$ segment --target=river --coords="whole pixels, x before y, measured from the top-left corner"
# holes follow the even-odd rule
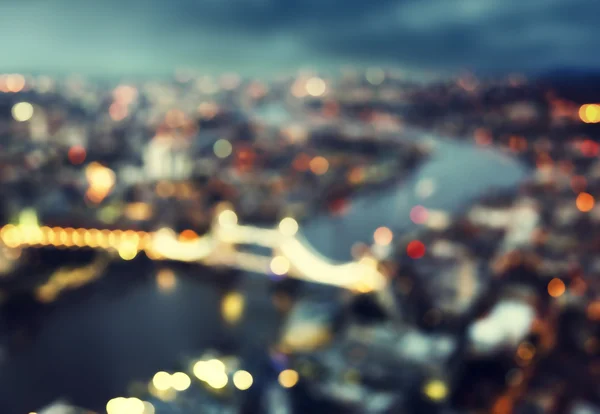
[[[230,334],[221,322],[220,303],[224,290],[222,286],[199,279],[220,277],[213,271],[181,270],[176,288],[168,294],[160,293],[151,276],[156,270],[153,264],[120,266],[95,286],[85,288],[84,300],[72,301],[40,317],[40,327],[33,343],[23,348],[17,356],[4,359],[0,366],[0,412],[8,414],[29,412],[62,395],[81,405],[98,408],[111,397],[126,393],[127,385],[133,380],[148,380],[156,370],[176,370],[183,355],[196,355],[208,347],[219,346],[218,338],[227,338]],[[359,241],[371,243],[374,229],[385,225],[398,232],[409,230],[413,225],[409,218],[410,210],[415,204],[456,213],[492,188],[514,188],[527,174],[527,170],[514,160],[493,150],[477,148],[469,144],[435,138],[433,155],[413,174],[401,183],[377,193],[364,194],[351,199],[345,215],[333,217],[324,214],[306,222],[301,231],[315,248],[332,259],[349,260],[352,243]],[[271,341],[277,326],[277,317],[267,293],[269,285],[262,275],[241,275],[237,288],[246,295],[247,308],[238,335],[244,338],[254,338],[256,345]],[[137,281],[125,287],[120,278],[133,278]]]

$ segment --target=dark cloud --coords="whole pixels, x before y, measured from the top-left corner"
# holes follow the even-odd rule
[[[597,20],[600,15],[600,2],[584,0],[261,0],[144,0],[83,2],[76,0],[22,0],[11,5],[0,4],[0,37],[3,41],[3,60],[0,65],[27,66],[41,69],[66,67],[81,70],[157,72],[171,70],[177,65],[259,71],[305,64],[332,65],[347,63],[403,65],[409,68],[443,70],[467,67],[486,71],[535,70],[556,65],[589,66],[600,67],[600,55],[594,52],[600,32]]]

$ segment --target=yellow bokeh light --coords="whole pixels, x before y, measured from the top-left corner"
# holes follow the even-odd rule
[[[208,385],[215,389],[221,389],[225,387],[228,383],[229,379],[227,375],[224,371],[219,371],[221,372],[216,372],[208,378],[206,382],[208,383]]]
[[[220,360],[216,359],[212,359],[207,361],[206,362],[206,367],[207,367],[209,371],[222,371],[224,372],[226,368],[224,363]]]
[[[299,226],[296,220],[290,217],[285,217],[287,218],[282,219],[280,223],[279,224],[279,229],[283,235],[288,236],[293,236],[298,232]]]
[[[172,383],[171,376],[169,373],[162,371],[155,374],[152,381],[153,386],[158,390],[165,391],[163,390],[167,390],[172,387],[171,386]]]
[[[600,123],[600,104],[585,104],[580,107],[579,112],[579,116],[581,120],[585,123]]]
[[[447,397],[448,393],[448,387],[443,381],[439,380],[432,380],[425,384],[423,389],[423,393],[430,399],[434,401],[442,401]]]
[[[218,139],[215,143],[213,147],[213,150],[216,156],[220,158],[225,158],[231,155],[233,148],[231,144],[228,140],[222,139]]]
[[[285,388],[290,388],[294,387],[297,383],[299,379],[299,374],[294,370],[290,369],[286,369],[279,374],[278,379],[280,385]]]
[[[140,399],[136,398],[127,398],[122,404],[123,408],[121,410],[121,414],[144,414],[145,408],[144,403]]]
[[[136,398],[131,398],[117,397],[109,401],[106,406],[106,410],[108,414],[146,414],[145,406],[144,402]]]
[[[149,402],[145,401],[143,402],[144,406],[144,414],[155,414],[155,407]]]
[[[191,381],[190,377],[186,374],[182,372],[175,372],[171,377],[171,385],[175,390],[180,391],[184,391],[188,389],[191,385]]]
[[[313,77],[308,79],[306,83],[306,90],[308,94],[314,97],[319,97],[325,93],[327,87],[325,81],[322,79],[317,77]]]
[[[138,247],[137,243],[130,241],[126,241],[121,243],[118,249],[118,253],[121,258],[126,261],[134,259],[137,255],[138,251]]]
[[[272,259],[270,264],[270,268],[272,272],[276,275],[280,276],[284,275],[288,273],[290,269],[290,262],[286,257],[282,256],[277,256]]]
[[[88,165],[86,169],[86,177],[88,181],[90,186],[98,190],[110,190],[114,185],[116,180],[116,176],[114,172],[110,169],[99,164],[94,162]]]
[[[236,388],[243,391],[249,389],[253,383],[253,379],[252,375],[248,372],[243,370],[241,370],[234,373],[233,378],[233,382]]]
[[[19,122],[25,122],[29,120],[33,117],[34,111],[32,104],[25,102],[21,102],[16,104],[12,108],[12,115],[15,120]]]
[[[126,399],[122,397],[118,397],[112,399],[107,402],[106,408],[107,414],[120,414],[122,411],[126,402]]]
[[[245,302],[244,296],[237,292],[231,292],[226,295],[223,299],[221,306],[221,310],[224,320],[230,323],[234,323],[238,321],[243,313]]]
[[[207,376],[208,368],[207,361],[198,361],[194,364],[193,369],[193,374],[200,380],[206,380]]]
[[[225,364],[221,361],[217,359],[213,359],[206,361],[198,361],[194,364],[193,371],[194,375],[199,379],[203,381],[209,382],[213,379],[215,375],[220,375],[221,373],[225,373]]]

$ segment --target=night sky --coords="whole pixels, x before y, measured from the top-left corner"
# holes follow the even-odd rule
[[[464,68],[485,72],[534,71],[561,66],[595,68],[600,66],[600,55],[596,52],[600,33],[600,2],[596,0],[96,0],[8,0],[0,2],[0,71],[79,72],[91,74],[164,74],[182,66],[217,72],[233,70],[242,73],[273,73],[303,66],[327,68],[349,65],[374,65],[399,66],[411,70],[453,71]]]

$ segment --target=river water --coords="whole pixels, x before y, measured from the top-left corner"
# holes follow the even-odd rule
[[[346,261],[351,259],[351,247],[355,242],[372,243],[374,230],[381,226],[387,226],[399,234],[417,227],[410,219],[410,210],[416,205],[421,205],[429,209],[442,210],[452,214],[457,214],[478,198],[493,190],[504,190],[513,188],[527,176],[527,171],[524,166],[511,157],[488,148],[482,148],[466,143],[441,139],[433,139],[422,135],[418,138],[432,144],[434,149],[431,157],[413,174],[396,186],[387,188],[377,193],[357,197],[349,202],[346,213],[338,217],[324,215],[309,222],[302,230],[303,234],[316,249],[332,259]]]
[[[0,365],[0,412],[4,414],[32,411],[60,396],[89,407],[99,407],[111,397],[126,393],[127,385],[133,380],[148,380],[156,371],[180,369],[182,355],[197,355],[208,347],[219,347],[219,340],[231,334],[221,322],[220,303],[225,288],[211,280],[220,276],[212,271],[189,270],[181,271],[176,288],[168,294],[161,293],[151,277],[156,271],[153,264],[132,266],[112,269],[110,276],[86,291],[84,300],[70,302],[41,317],[40,326],[33,343],[23,347],[17,356],[5,359]],[[358,196],[350,201],[347,213],[339,217],[319,216],[304,224],[302,233],[317,250],[334,260],[349,260],[352,243],[359,241],[371,243],[374,229],[382,225],[398,231],[411,229],[409,213],[412,206],[419,204],[429,208],[458,212],[473,200],[494,188],[512,188],[527,175],[526,170],[513,159],[493,151],[454,141],[439,139],[433,141],[434,153],[416,172],[401,183],[378,192]],[[246,295],[247,309],[237,335],[253,340],[257,347],[272,340],[278,321],[267,292],[269,284],[263,275],[242,275],[236,287]],[[125,287],[120,278],[135,278],[136,282]]]

